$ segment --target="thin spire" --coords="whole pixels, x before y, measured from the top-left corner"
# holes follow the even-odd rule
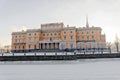
[[[88,17],[86,14],[86,27],[89,28]]]

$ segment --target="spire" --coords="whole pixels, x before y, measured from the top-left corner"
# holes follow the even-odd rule
[[[86,27],[89,28],[88,17],[86,14]]]

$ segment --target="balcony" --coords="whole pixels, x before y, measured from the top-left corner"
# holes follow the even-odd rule
[[[22,44],[26,44],[26,42],[15,42],[12,44],[17,45]]]
[[[39,43],[58,43],[62,41],[60,40],[41,40],[43,41],[39,41]]]
[[[77,42],[95,42],[95,40],[77,40]]]

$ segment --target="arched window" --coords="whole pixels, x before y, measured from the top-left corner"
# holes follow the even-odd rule
[[[31,36],[31,33],[29,33],[29,36]]]
[[[16,45],[15,48],[16,50]]]
[[[23,48],[24,50],[24,45]]]
[[[29,50],[31,47],[31,45],[29,45]]]

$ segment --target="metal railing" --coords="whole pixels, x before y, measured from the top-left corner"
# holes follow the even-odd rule
[[[67,55],[74,55],[85,54],[83,55],[90,54],[113,54],[120,53],[120,52],[114,51],[108,52],[110,51],[101,51],[89,50],[91,51],[85,50],[79,50],[81,51],[67,52],[38,52],[24,53],[0,53],[0,56],[55,56],[64,55],[62,56]]]

